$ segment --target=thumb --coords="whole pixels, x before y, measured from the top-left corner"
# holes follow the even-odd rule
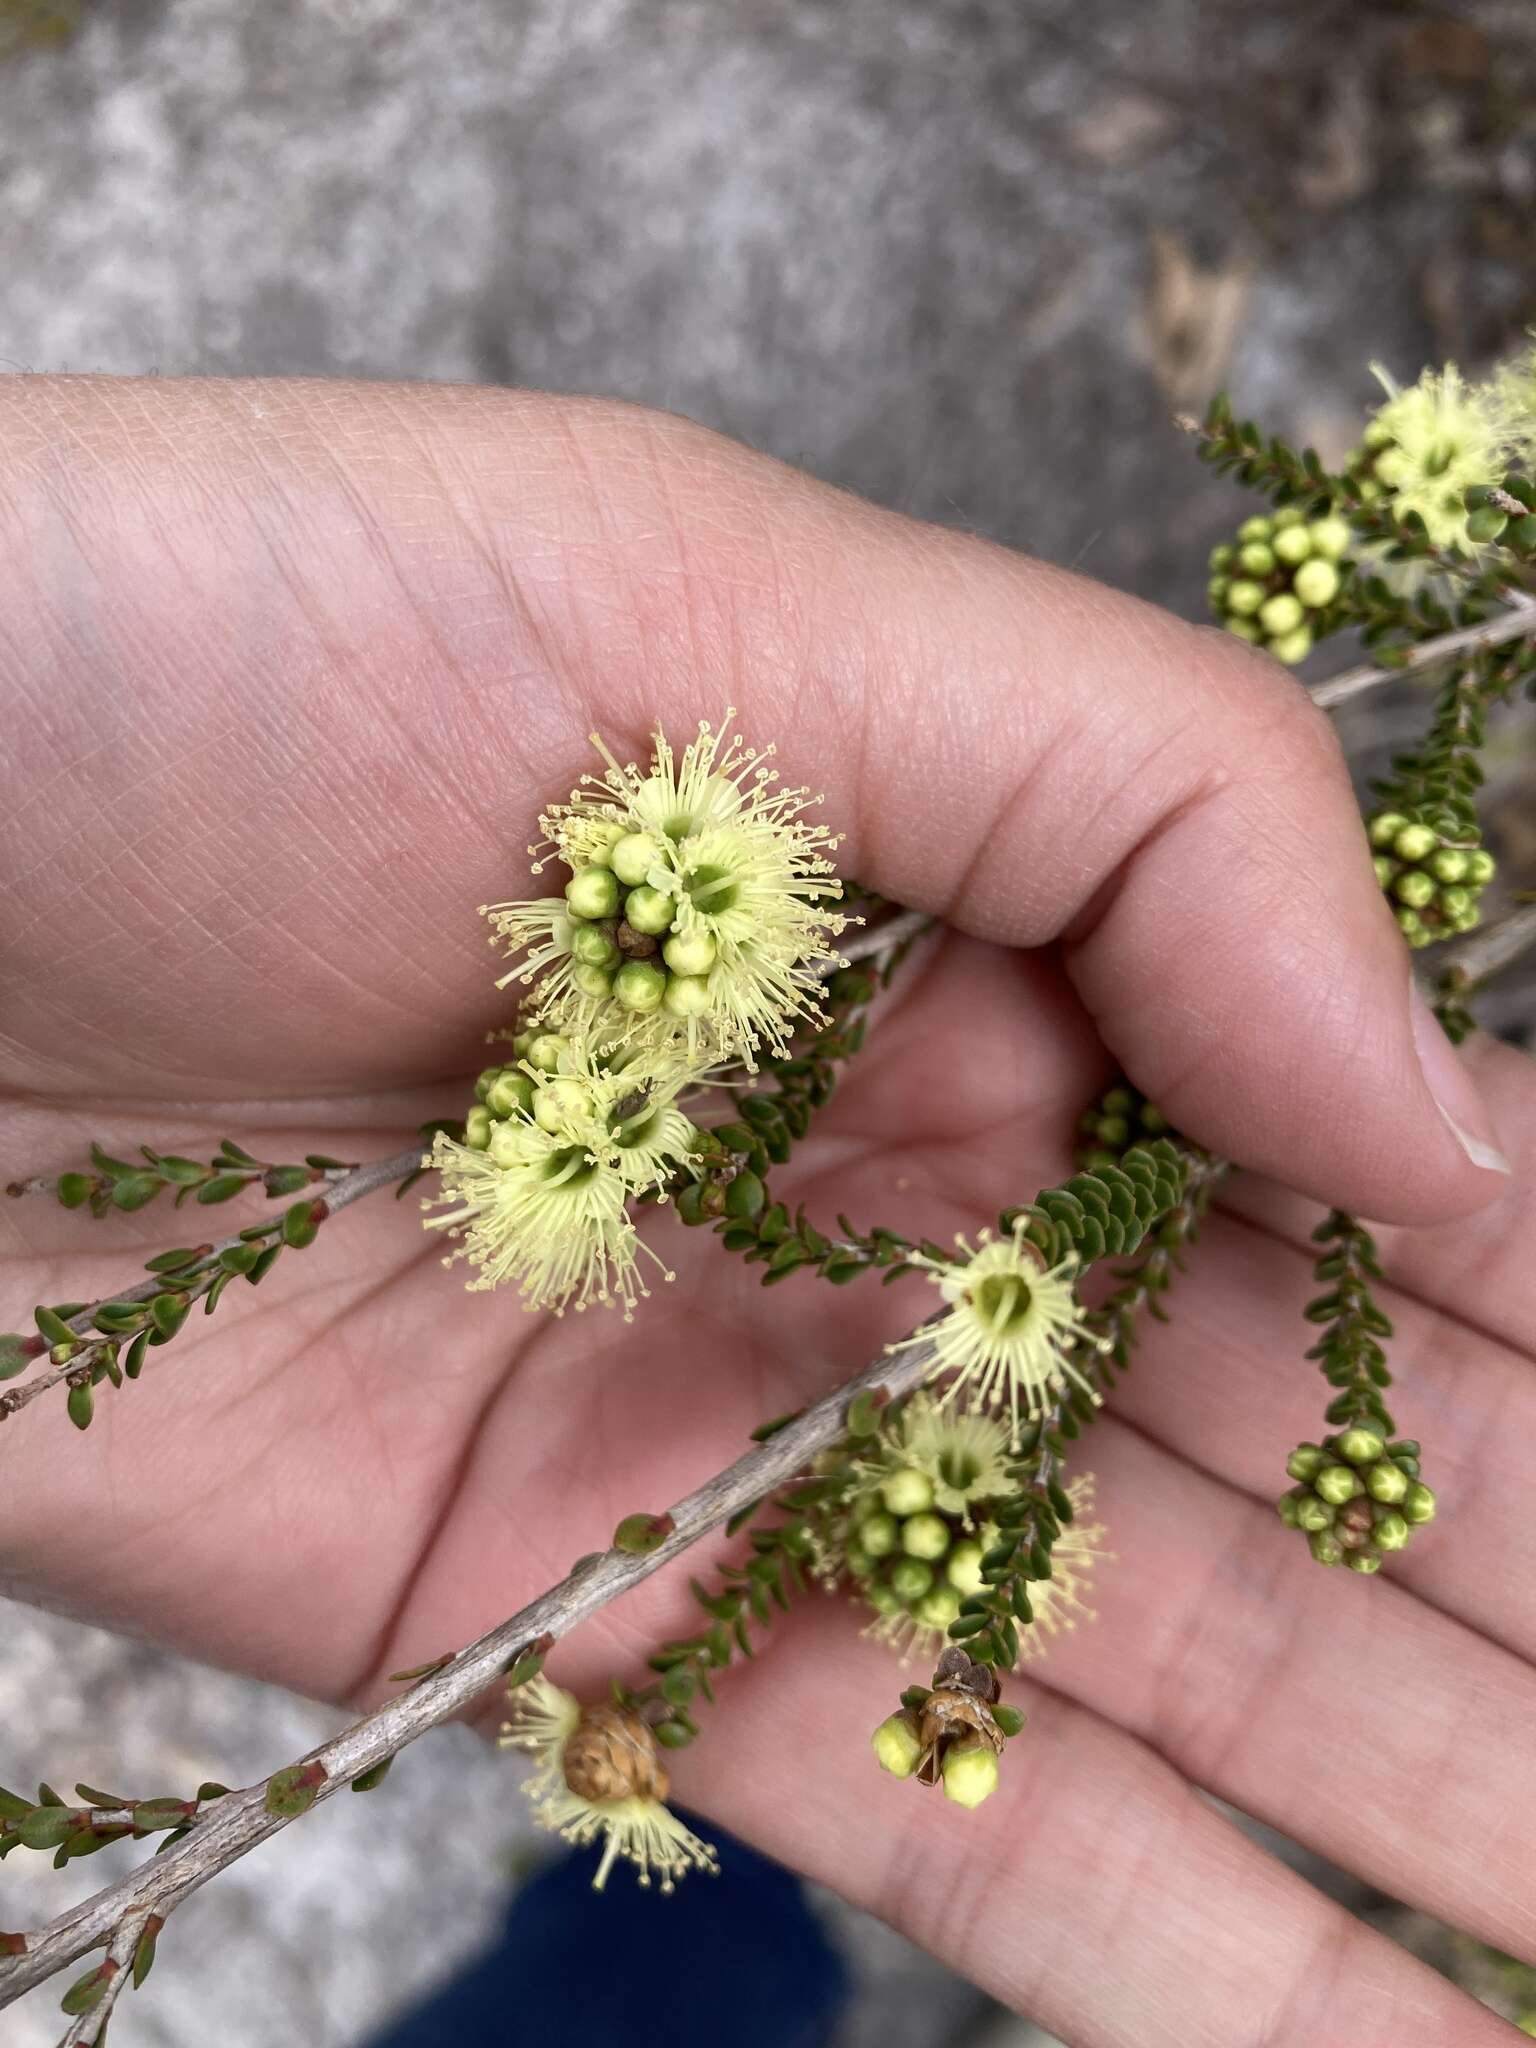
[[[132,977],[140,1059],[176,1074],[207,1037],[207,1007],[255,1084],[344,1070],[364,1080],[424,1071],[450,1016],[484,1017],[485,954],[462,938],[465,906],[506,891],[508,858],[553,790],[587,763],[591,727],[636,750],[656,719],[675,734],[733,702],[749,738],[777,740],[788,777],[825,791],[828,815],[848,831],[843,871],[993,941],[1030,947],[1056,941],[1100,1034],[1131,1076],[1191,1138],[1329,1201],[1381,1218],[1427,1221],[1478,1206],[1501,1186],[1497,1140],[1473,1083],[1412,991],[1406,950],[1375,882],[1344,766],[1328,725],[1290,678],[1231,639],[1005,550],[884,513],[684,421],[614,405],[444,387],[0,379],[0,534],[12,565],[16,784],[31,800],[15,958],[67,916],[78,933],[64,991],[44,958],[10,1035],[50,1045]],[[144,895],[152,874],[244,911],[238,943],[209,958],[199,923]],[[60,733],[71,718],[90,741],[96,808],[53,802]],[[126,872],[111,814],[153,783],[154,825]],[[211,749],[201,735],[237,730],[241,743]],[[288,821],[274,871],[271,817]]]

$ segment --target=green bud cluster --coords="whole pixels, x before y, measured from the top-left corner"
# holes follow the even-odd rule
[[[1432,1490],[1420,1481],[1419,1444],[1411,1440],[1388,1441],[1375,1429],[1355,1425],[1317,1443],[1303,1442],[1291,1453],[1286,1469],[1296,1485],[1277,1502],[1282,1521],[1305,1535],[1314,1558],[1326,1566],[1344,1565],[1361,1574],[1378,1572],[1386,1556],[1404,1548],[1416,1527],[1433,1520],[1437,1506]]]
[[[877,1488],[855,1506],[844,1559],[862,1597],[880,1618],[909,1617],[919,1628],[946,1631],[960,1616],[962,1600],[983,1590],[982,1562],[988,1538],[985,1525],[938,1507],[933,1483],[926,1473],[904,1465],[888,1473]]]
[[[1102,1094],[1080,1118],[1077,1165],[1091,1171],[1110,1165],[1118,1166],[1129,1149],[1167,1135],[1170,1129],[1167,1117],[1127,1081],[1122,1079]]]
[[[495,1126],[509,1118],[534,1112],[537,1083],[533,1075],[555,1074],[567,1042],[562,1034],[535,1029],[526,1029],[517,1033],[512,1042],[513,1062],[489,1066],[480,1073],[474,1085],[474,1102],[465,1119],[464,1142],[471,1150],[488,1150]]]
[[[1311,519],[1296,505],[1245,520],[1232,543],[1220,545],[1211,552],[1208,598],[1214,616],[1231,632],[1291,666],[1304,660],[1314,642],[1339,624],[1340,601],[1350,569],[1346,560],[1353,538],[1348,523],[1332,511]]]
[[[623,832],[595,854],[590,864],[574,872],[563,893],[571,928],[572,983],[583,995],[596,1000],[611,999],[638,1017],[661,1010],[678,1019],[701,1017],[710,1007],[708,979],[717,959],[716,940],[705,931],[684,932],[677,924],[677,898],[652,886],[647,878],[663,859],[663,845],[648,832]],[[689,882],[695,897],[709,888],[709,872],[702,870]],[[729,876],[721,872],[717,885],[721,891],[732,888]]]
[[[1382,809],[1368,818],[1367,827],[1377,879],[1391,901],[1397,921],[1411,947],[1419,948],[1468,930],[1480,922],[1479,898],[1496,871],[1494,859],[1481,845],[1470,843],[1465,818],[1449,808]]]

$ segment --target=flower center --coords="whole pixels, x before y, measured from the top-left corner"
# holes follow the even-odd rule
[[[1031,1289],[1021,1275],[1008,1273],[987,1275],[978,1285],[972,1298],[976,1313],[995,1335],[1002,1335],[1018,1329],[1028,1316],[1032,1301]]]
[[[981,1462],[974,1454],[959,1447],[948,1447],[940,1455],[938,1461],[940,1474],[947,1486],[964,1491],[974,1484],[980,1475]]]
[[[739,888],[729,869],[719,865],[705,864],[689,872],[685,885],[688,893],[696,908],[705,915],[718,915],[733,908],[738,900]]]
[[[571,1189],[582,1185],[596,1170],[585,1146],[573,1145],[558,1149],[550,1154],[543,1167],[543,1177],[553,1186]]]

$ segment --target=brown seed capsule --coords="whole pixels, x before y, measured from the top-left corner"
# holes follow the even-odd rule
[[[1000,1696],[1001,1683],[996,1670],[972,1659],[962,1646],[952,1645],[943,1652],[934,1673],[934,1688],[918,1710],[920,1735],[924,1752],[915,1776],[927,1786],[940,1782],[945,1754],[958,1743],[984,1741],[1000,1754],[1005,1739],[990,1710]]]
[[[625,919],[618,924],[614,937],[621,954],[628,959],[646,959],[655,955],[660,949],[658,937],[635,930]]]
[[[561,1763],[566,1784],[577,1797],[597,1804],[636,1796],[664,1803],[670,1785],[653,1733],[637,1714],[609,1704],[583,1707],[578,1725],[566,1742]]]

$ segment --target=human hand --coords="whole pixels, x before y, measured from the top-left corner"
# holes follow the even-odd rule
[[[825,789],[847,872],[960,928],[903,978],[861,1063],[792,1168],[809,1206],[943,1236],[1061,1176],[1074,1117],[1117,1059],[1190,1135],[1311,1194],[1422,1226],[1387,1240],[1414,1429],[1432,1444],[1445,1519],[1376,1586],[1317,1571],[1270,1508],[1287,1448],[1315,1425],[1320,1391],[1301,1363],[1305,1205],[1245,1177],[1090,1450],[1119,1557],[1097,1591],[1103,1621],[1010,1691],[1032,1714],[993,1802],[966,1816],[878,1776],[865,1741],[897,1690],[890,1660],[826,1607],[785,1624],[797,1645],[728,1680],[730,1706],[678,1771],[682,1794],[886,1915],[1076,2043],[1385,2042],[1409,2027],[1474,2047],[1506,2030],[1246,1845],[1190,1788],[1201,1784],[1510,1951],[1532,1953],[1536,1926],[1517,1890],[1536,1629],[1521,1480],[1533,1287],[1516,1251],[1532,1205],[1484,1149],[1532,1119],[1526,1064],[1485,1046],[1469,1078],[1434,1028],[1415,1031],[1404,950],[1375,885],[1334,743],[1293,682],[1235,645],[1060,572],[880,513],[677,421],[621,408],[462,390],[15,379],[0,384],[0,700],[6,708],[0,1150],[9,1178],[145,1139],[188,1152],[227,1133],[268,1156],[393,1151],[425,1116],[456,1111],[496,1004],[475,904],[516,891],[535,811],[586,766],[593,725],[624,755],[734,703],[748,738],[778,741],[787,778]],[[633,1509],[661,1506],[723,1462],[754,1423],[832,1385],[931,1307],[926,1289],[774,1290],[665,1218],[647,1227],[679,1275],[637,1318],[537,1322],[445,1279],[412,1206],[373,1201],[325,1230],[322,1251],[232,1295],[78,1438],[40,1401],[0,1436],[5,1588],[333,1698],[377,1698],[386,1673],[468,1639],[546,1585]],[[159,1209],[94,1225],[20,1202],[5,1210],[7,1321],[37,1301],[107,1291],[166,1238]],[[554,1675],[579,1687],[625,1671],[686,1609],[665,1573],[561,1649]]]

